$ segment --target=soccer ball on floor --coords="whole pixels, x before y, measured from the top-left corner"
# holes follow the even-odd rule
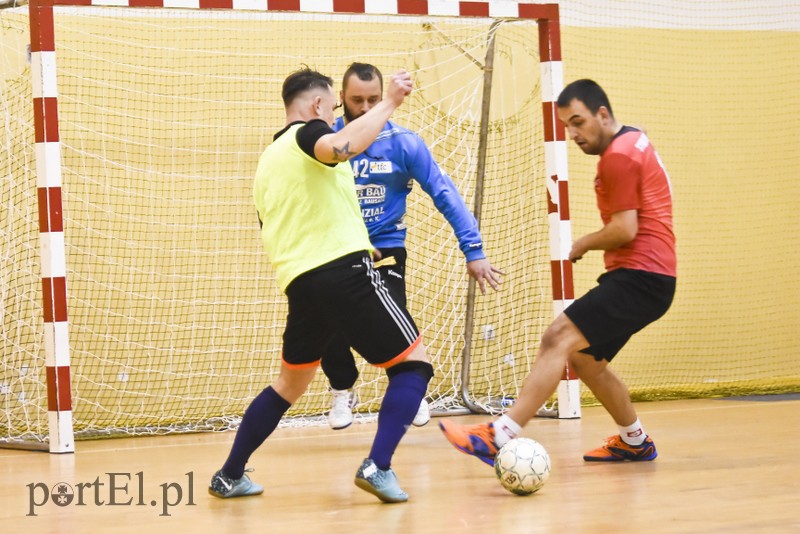
[[[495,472],[502,486],[509,491],[517,495],[528,495],[540,490],[549,477],[551,468],[550,458],[544,447],[537,441],[527,438],[515,438],[506,443],[498,452],[495,459]]]

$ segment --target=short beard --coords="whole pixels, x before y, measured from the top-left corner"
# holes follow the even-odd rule
[[[354,120],[359,117],[357,117],[353,116],[346,104],[343,106],[344,110],[344,116],[347,122],[350,122]]]

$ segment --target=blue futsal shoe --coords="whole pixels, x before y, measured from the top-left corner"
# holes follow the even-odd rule
[[[251,481],[247,474],[243,474],[241,478],[237,479],[233,479],[224,474],[222,470],[218,470],[214,475],[209,486],[208,491],[211,495],[221,498],[227,498],[256,495],[263,493],[264,487]],[[253,469],[247,469],[246,472],[251,472]]]
[[[356,474],[355,481],[355,485],[364,490],[376,496],[385,503],[393,503],[406,502],[408,499],[408,494],[399,487],[397,476],[391,468],[384,470],[379,469],[372,459],[367,458],[363,462]]]

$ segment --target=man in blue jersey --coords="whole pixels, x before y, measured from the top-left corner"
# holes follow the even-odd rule
[[[350,160],[361,210],[377,260],[375,265],[395,299],[406,306],[405,266],[407,254],[405,244],[407,229],[404,221],[407,199],[415,180],[432,199],[435,205],[452,227],[466,261],[467,272],[479,285],[481,292],[485,294],[487,284],[495,290],[499,289],[503,272],[490,264],[485,255],[477,222],[452,181],[439,167],[425,143],[419,135],[388,120],[377,138],[364,152]],[[352,389],[359,375],[350,346],[340,335],[331,344],[322,360],[322,368],[330,382],[333,396],[328,422],[333,429],[347,428],[353,421],[352,409],[358,401]],[[345,72],[340,96],[345,116],[337,119],[332,128],[337,132],[382,102],[383,82],[381,72],[373,65],[353,62]],[[413,422],[417,427],[426,424],[430,419],[428,403],[423,399]]]
[[[391,77],[384,102],[336,133],[331,128],[337,103],[330,78],[306,67],[286,77],[282,90],[287,122],[261,156],[254,181],[254,200],[262,226],[261,235],[264,247],[275,269],[278,285],[288,298],[288,315],[284,332],[280,374],[275,382],[257,395],[246,409],[226,462],[212,477],[208,492],[221,499],[261,494],[265,489],[248,478],[246,465],[253,453],[275,430],[282,416],[307,389],[320,363],[320,357],[334,336],[343,335],[369,363],[385,370],[388,382],[371,450],[356,473],[354,484],[385,502],[403,502],[408,499],[391,467],[392,457],[423,399],[433,372],[416,325],[406,309],[393,298],[375,270],[370,255],[373,249],[361,216],[347,161],[370,146],[392,113],[412,90],[411,75],[402,71]]]

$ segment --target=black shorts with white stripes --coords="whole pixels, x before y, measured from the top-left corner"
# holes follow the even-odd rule
[[[365,251],[347,255],[303,274],[292,281],[286,289],[289,305],[287,324],[284,333],[283,361],[292,368],[318,364],[326,347],[335,333],[340,332],[355,350],[371,364],[381,367],[387,367],[402,359],[419,343],[420,337],[417,327],[407,310],[392,297],[380,275],[373,267],[369,254]]]

